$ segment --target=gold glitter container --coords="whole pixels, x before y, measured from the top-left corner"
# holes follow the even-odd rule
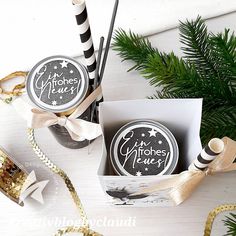
[[[28,174],[21,166],[20,164],[19,164],[14,160],[10,156],[4,149],[0,147],[0,189],[3,194],[4,194],[13,201],[22,206],[24,205],[23,202],[19,204],[19,200],[22,187],[27,178]]]

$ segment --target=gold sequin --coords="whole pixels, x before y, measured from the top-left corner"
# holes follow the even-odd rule
[[[229,211],[236,210],[236,204],[224,204],[226,205],[221,205],[213,209],[208,215],[207,220],[205,225],[204,236],[210,236],[211,234],[211,232],[214,220],[216,216],[220,213],[225,211]]]
[[[19,199],[22,187],[28,175],[26,172],[19,167],[12,161],[10,157],[4,150],[0,149],[0,188],[3,193],[11,199],[19,204]]]
[[[87,217],[84,209],[80,199],[71,181],[65,172],[54,164],[43,152],[38,145],[35,139],[34,134],[34,129],[29,128],[31,129],[28,129],[28,138],[31,145],[35,153],[38,157],[50,170],[56,174],[57,174],[62,178],[70,193],[75,204],[79,211],[80,216],[83,222],[81,227],[75,226],[69,226],[62,229],[58,230],[55,236],[60,236],[64,235],[68,233],[72,233],[76,232],[77,233],[81,233],[85,236],[100,236],[102,235],[98,233],[91,230],[89,226]]]

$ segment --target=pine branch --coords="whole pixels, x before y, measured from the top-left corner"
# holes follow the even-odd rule
[[[213,34],[208,33],[206,25],[202,19],[199,17],[194,21],[186,21],[186,23],[181,22],[180,27],[180,40],[185,46],[181,48],[185,54],[184,58],[188,60],[195,65],[197,71],[201,77],[205,79],[210,89],[211,86],[217,98],[221,98],[221,100],[225,100],[225,96],[229,98],[232,96],[231,91],[228,82],[223,79],[227,76],[224,70],[223,71],[219,68],[221,63],[222,55],[225,59],[226,53],[231,53],[226,49],[230,48],[223,48],[220,42],[220,37]],[[224,50],[224,54],[218,55],[221,50]]]
[[[151,85],[160,88],[152,98],[204,98],[201,133],[201,137],[204,144],[212,137],[222,137],[226,135],[236,140],[235,123],[236,125],[236,37],[227,30],[223,33],[215,35],[208,32],[205,24],[199,16],[195,21],[189,21],[180,24],[180,29],[181,41],[184,45],[183,49],[185,54],[184,58],[178,58],[173,52],[168,54],[160,52],[157,48],[153,48],[149,40],[141,36],[131,32],[127,33],[122,30],[116,31],[115,40],[112,46],[124,60],[130,60],[134,62],[134,67],[131,68],[139,71],[149,81]]]
[[[236,38],[233,32],[230,36],[230,31],[229,29],[225,29],[224,33],[219,33],[216,35],[212,35],[210,39],[210,43],[212,47],[212,50],[219,74],[221,75],[221,79],[225,80],[226,81],[230,91],[234,97],[231,98],[235,101],[235,94],[234,92],[236,88]]]
[[[236,214],[230,213],[230,216],[228,216],[227,215],[226,220],[223,221],[225,226],[227,227],[227,234],[224,235],[227,236],[236,236]]]
[[[236,107],[234,106],[221,106],[217,108],[212,109],[206,108],[208,107],[203,106],[202,120],[201,127],[201,135],[202,143],[205,144],[212,138],[215,137],[223,138],[225,136],[231,137],[232,139],[236,140],[236,133],[235,129],[236,125]]]
[[[199,15],[196,20],[192,21],[180,22],[180,28],[179,26],[180,34],[180,42],[185,45],[181,48],[185,54],[185,58],[195,65],[196,69],[200,75],[207,78],[212,77],[218,77],[218,73],[215,67],[215,63],[211,51],[211,46],[209,42],[209,36],[206,25]]]
[[[120,55],[123,59],[123,61],[127,60],[131,60],[135,62],[135,66],[130,69],[130,70],[134,69],[139,70],[142,68],[144,62],[148,56],[157,53],[158,55],[158,50],[152,47],[150,42],[142,37],[129,31],[127,34],[124,30],[120,29],[115,32],[114,40],[114,44],[113,42],[112,46],[115,51],[118,51],[118,55]]]
[[[235,81],[236,79],[236,38],[233,32],[230,36],[230,31],[229,29],[225,29],[224,33],[219,33],[216,35],[212,34],[209,42],[211,45],[213,54],[214,56],[216,66],[217,64],[217,69],[223,77],[222,79],[226,79],[227,81],[231,80],[231,79]]]
[[[127,60],[131,60],[136,64],[129,70],[135,69],[139,71],[145,78],[150,79],[150,84],[156,86],[165,86],[162,96],[170,90],[175,89],[178,94],[182,92],[179,90],[185,91],[181,88],[189,89],[191,94],[195,94],[194,97],[198,97],[196,88],[200,88],[201,91],[200,83],[201,83],[200,79],[194,68],[183,60],[175,56],[174,53],[167,54],[161,53],[156,49],[152,47],[150,41],[139,35],[135,34],[131,32],[127,33],[121,29],[118,31],[116,31],[114,39],[113,48],[122,57],[123,61]],[[193,86],[196,89],[192,89]]]
[[[150,80],[150,84],[156,86],[163,86],[163,90],[156,95],[162,97],[160,98],[170,97],[170,93],[174,95],[171,97],[177,97],[196,98],[203,97],[205,102],[214,107],[215,104],[220,105],[225,105],[227,102],[226,95],[221,91],[229,91],[225,94],[230,94],[227,83],[222,84],[221,81],[215,80],[207,80],[199,75],[196,70],[194,65],[175,56],[174,53],[167,54],[161,53],[156,49],[152,47],[149,41],[143,37],[130,32],[128,34],[122,30],[116,31],[115,38],[113,45],[114,50],[118,51],[123,60],[132,60],[136,63],[131,69],[136,69],[146,78]],[[221,87],[227,87],[225,89]]]
[[[168,54],[158,54],[150,55],[145,63],[143,63],[143,68],[140,73],[146,78],[150,80],[150,84],[156,86],[162,86],[162,91],[157,93],[160,98],[174,97],[172,98],[194,97],[201,97],[202,94],[205,87],[203,82],[197,73],[195,69],[191,64],[187,63],[182,59],[180,59],[174,55],[174,53]]]

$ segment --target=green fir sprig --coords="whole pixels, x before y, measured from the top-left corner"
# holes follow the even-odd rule
[[[130,31],[126,32],[120,29],[116,32],[114,38],[113,49],[116,50],[123,60],[130,60],[134,62],[134,66],[130,70],[134,69],[140,72],[143,77],[149,80],[150,84],[159,88],[155,95],[151,98],[203,98],[203,109],[201,131],[201,137],[203,145],[213,137],[220,137],[227,136],[236,139],[236,36],[227,29],[222,33],[214,34],[208,31],[206,24],[199,16],[195,21],[180,22],[180,40],[183,46],[182,48],[184,55],[182,58],[178,57],[172,52],[168,54],[160,51],[152,46],[149,40],[141,36]]]
[[[230,216],[226,216],[226,219],[223,221],[225,226],[227,227],[227,234],[226,232],[225,236],[236,236],[236,214],[230,213]]]

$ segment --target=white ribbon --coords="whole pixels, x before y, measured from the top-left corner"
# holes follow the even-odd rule
[[[77,119],[77,117],[81,116],[84,112],[96,99],[101,92],[101,88],[100,86],[90,94],[75,110],[69,117],[63,116],[59,117],[55,114],[51,112],[45,111],[31,106],[27,103],[21,98],[17,98],[12,104],[20,115],[27,121],[27,126],[34,129],[51,126],[57,124],[66,128],[70,135],[73,140],[77,141],[90,140],[94,139],[102,134],[101,128],[99,124],[94,123],[86,121],[81,119]]]

